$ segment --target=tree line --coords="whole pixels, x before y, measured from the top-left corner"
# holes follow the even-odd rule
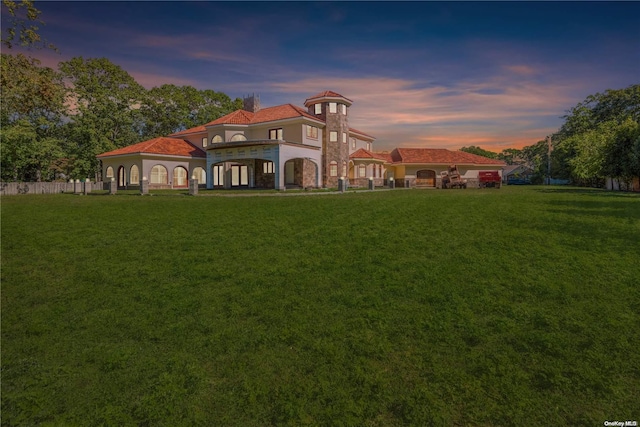
[[[191,86],[179,86],[167,84],[147,90],[122,68],[105,58],[89,58],[77,57],[59,64],[57,70],[42,66],[38,60],[21,54],[3,54],[1,60],[1,72],[2,104],[0,108],[2,180],[15,181],[45,181],[58,179],[96,177],[101,167],[95,155],[155,137],[166,135],[211,121],[241,107],[242,101],[213,90],[199,90]]]
[[[502,160],[509,164],[523,164],[533,170],[533,183],[542,183],[547,176],[560,179],[566,179],[577,185],[602,186],[605,177],[615,178],[629,184],[634,177],[640,177],[640,85],[632,85],[624,89],[610,90],[592,95],[568,110],[561,128],[551,136],[551,144],[545,139],[519,150],[510,148],[498,153],[486,150],[476,146],[462,147],[462,151]]]

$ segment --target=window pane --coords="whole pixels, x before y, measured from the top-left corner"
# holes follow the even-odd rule
[[[232,166],[231,169],[231,185],[234,186],[238,186],[239,184],[239,167],[237,166]]]
[[[207,141],[208,143],[207,137],[203,137],[202,140],[202,146],[205,147],[207,146]]]
[[[130,183],[133,184],[139,184],[139,171],[137,165],[133,165],[131,168],[130,173]]]
[[[317,104],[315,104],[315,114],[321,114],[321,104],[319,103]]]
[[[168,182],[168,175],[167,171],[165,167],[160,165],[157,165],[152,168],[151,173],[151,179],[150,183],[157,184],[167,184]]]
[[[248,185],[248,166],[240,166],[240,185]]]
[[[333,142],[337,142],[337,137],[338,139],[337,132],[335,131],[331,131],[330,134],[330,141]]]
[[[334,177],[337,176],[337,163],[335,162],[331,162],[330,165],[330,176]]]
[[[345,104],[341,104],[342,114],[345,115],[347,114],[347,106]]]
[[[337,103],[329,103],[329,112],[332,113],[337,113]]]

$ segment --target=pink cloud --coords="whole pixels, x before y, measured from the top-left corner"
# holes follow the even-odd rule
[[[510,81],[500,76],[476,83],[462,82],[452,87],[437,86],[427,87],[417,87],[417,82],[408,80],[376,77],[368,78],[344,78],[334,79],[319,77],[310,77],[291,82],[275,83],[271,86],[274,91],[296,94],[302,98],[327,89],[336,91],[353,100],[350,123],[355,127],[376,136],[375,149],[388,149],[398,146],[417,146],[451,148],[474,145],[508,148],[533,144],[558,128],[561,122],[558,118],[566,108],[575,102],[571,94],[575,86],[562,84],[547,85],[533,82]]]

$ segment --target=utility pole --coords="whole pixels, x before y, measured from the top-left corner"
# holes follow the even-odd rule
[[[548,146],[548,156],[547,181],[547,185],[551,185],[551,154],[552,150],[551,137],[550,135],[546,137],[546,138]]]

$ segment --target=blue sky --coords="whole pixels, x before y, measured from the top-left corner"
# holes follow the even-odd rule
[[[456,149],[466,145],[476,145],[495,150],[533,144],[559,128],[564,112],[590,94],[640,83],[640,2],[103,2],[35,2],[45,23],[41,34],[60,49],[60,54],[41,50],[29,52],[50,67],[75,56],[106,57],[126,70],[147,88],[167,83],[221,91],[235,98],[254,92],[260,95],[263,106],[291,103],[302,106],[307,97],[324,90],[334,90],[353,100],[349,124],[376,137],[375,150],[385,150],[400,146]]]

